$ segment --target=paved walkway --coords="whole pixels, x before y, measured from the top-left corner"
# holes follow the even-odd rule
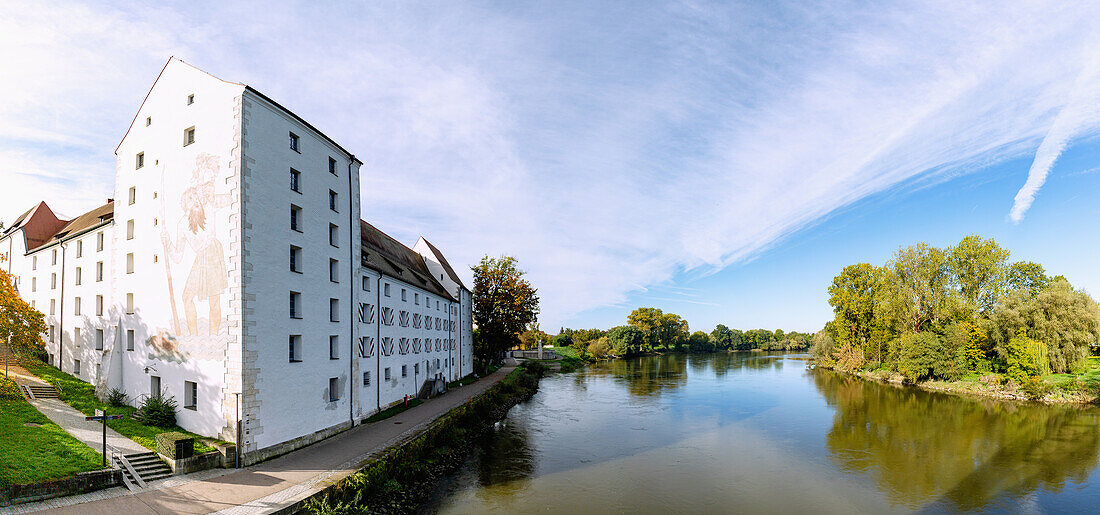
[[[71,435],[98,452],[102,452],[102,423],[85,420],[85,415],[59,399],[35,399],[28,402],[47,417]],[[110,428],[107,428],[107,443],[124,454],[150,452],[147,448],[127,438]],[[12,380],[18,384],[25,385],[52,386],[49,383],[27,371],[22,367],[11,363],[9,367],[9,373]]]
[[[133,494],[120,487],[87,494],[20,505],[7,509],[0,509],[0,513],[19,513],[48,510],[55,513],[129,515],[172,513],[202,514],[216,512],[228,514],[243,513],[270,513],[294,504],[352,474],[387,448],[414,435],[444,413],[483,392],[508,374],[515,367],[507,366],[475,383],[455,390],[380,422],[359,426],[318,443],[245,469],[204,471],[193,475],[176,477],[153,484],[150,489]]]

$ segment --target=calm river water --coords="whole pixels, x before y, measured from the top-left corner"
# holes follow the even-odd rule
[[[512,409],[460,470],[437,486],[427,510],[447,513],[524,512],[587,513],[599,512],[686,513],[866,513],[922,511],[1095,512],[1100,509],[1100,475],[1097,471],[1100,446],[1100,408],[1057,407],[970,399],[872,383],[822,370],[807,370],[803,355],[730,354],[652,357],[615,361],[544,379],[535,398]]]

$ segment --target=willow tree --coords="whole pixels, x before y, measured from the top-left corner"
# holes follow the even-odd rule
[[[520,343],[519,335],[535,320],[539,311],[539,301],[536,290],[525,277],[525,272],[517,267],[517,259],[507,256],[492,258],[484,256],[478,266],[472,267],[474,278],[473,301],[473,318],[478,330],[479,337],[475,343],[475,356],[482,361],[490,361],[498,359],[506,349],[516,346]]]

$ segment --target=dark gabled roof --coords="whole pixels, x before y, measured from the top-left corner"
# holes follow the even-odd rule
[[[361,219],[362,265],[404,282],[424,289],[450,300],[455,300],[440,283],[433,278],[422,256],[365,221]]]
[[[39,203],[16,219],[10,228],[4,232],[5,236],[14,234],[16,230],[22,229],[25,245],[28,250],[41,246],[56,234],[68,221],[59,219],[49,206],[44,201]]]
[[[78,216],[64,225],[45,243],[41,246],[45,246],[57,240],[68,239],[79,235],[112,219],[114,215],[113,210],[113,201],[110,201],[105,204]]]
[[[4,229],[2,233],[5,235],[14,231],[20,227],[27,219],[27,217],[39,206],[37,205],[22,213],[19,217],[18,216],[12,224]]]
[[[421,237],[432,252],[438,262],[443,268],[449,277],[463,289],[467,289],[449,263],[443,255],[441,251],[425,238]]]

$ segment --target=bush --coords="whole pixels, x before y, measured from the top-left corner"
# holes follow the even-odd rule
[[[1054,388],[1044,381],[1038,376],[1031,376],[1022,383],[1021,388],[1030,400],[1040,400],[1048,394]]]
[[[24,398],[17,385],[14,381],[0,375],[0,399],[15,400],[23,400]]]
[[[598,359],[605,358],[611,353],[611,346],[606,337],[601,337],[600,339],[594,340],[588,344],[587,352],[594,358]]]
[[[123,407],[129,405],[129,399],[125,391],[120,388],[113,388],[107,393],[106,400],[111,407]]]
[[[158,396],[146,397],[140,408],[143,414],[143,422],[146,424],[161,427],[172,427],[176,425],[176,412],[177,404],[173,397],[162,394]]]
[[[901,373],[909,380],[914,382],[928,379],[937,378],[952,380],[959,376],[958,359],[959,357],[944,340],[934,333],[928,332],[907,334],[891,342],[891,353],[895,358],[897,371]]]
[[[171,459],[176,459],[177,442],[184,441],[184,447],[191,446],[192,452],[183,451],[182,457],[190,457],[193,453],[194,438],[188,435],[178,432],[164,432],[156,435],[155,439],[157,452]]]
[[[1037,361],[1035,350],[1039,344],[1026,336],[1025,331],[1020,331],[1017,335],[1011,338],[1005,346],[1005,357],[1006,375],[1016,383],[1025,384],[1029,377],[1038,375],[1040,371]]]

